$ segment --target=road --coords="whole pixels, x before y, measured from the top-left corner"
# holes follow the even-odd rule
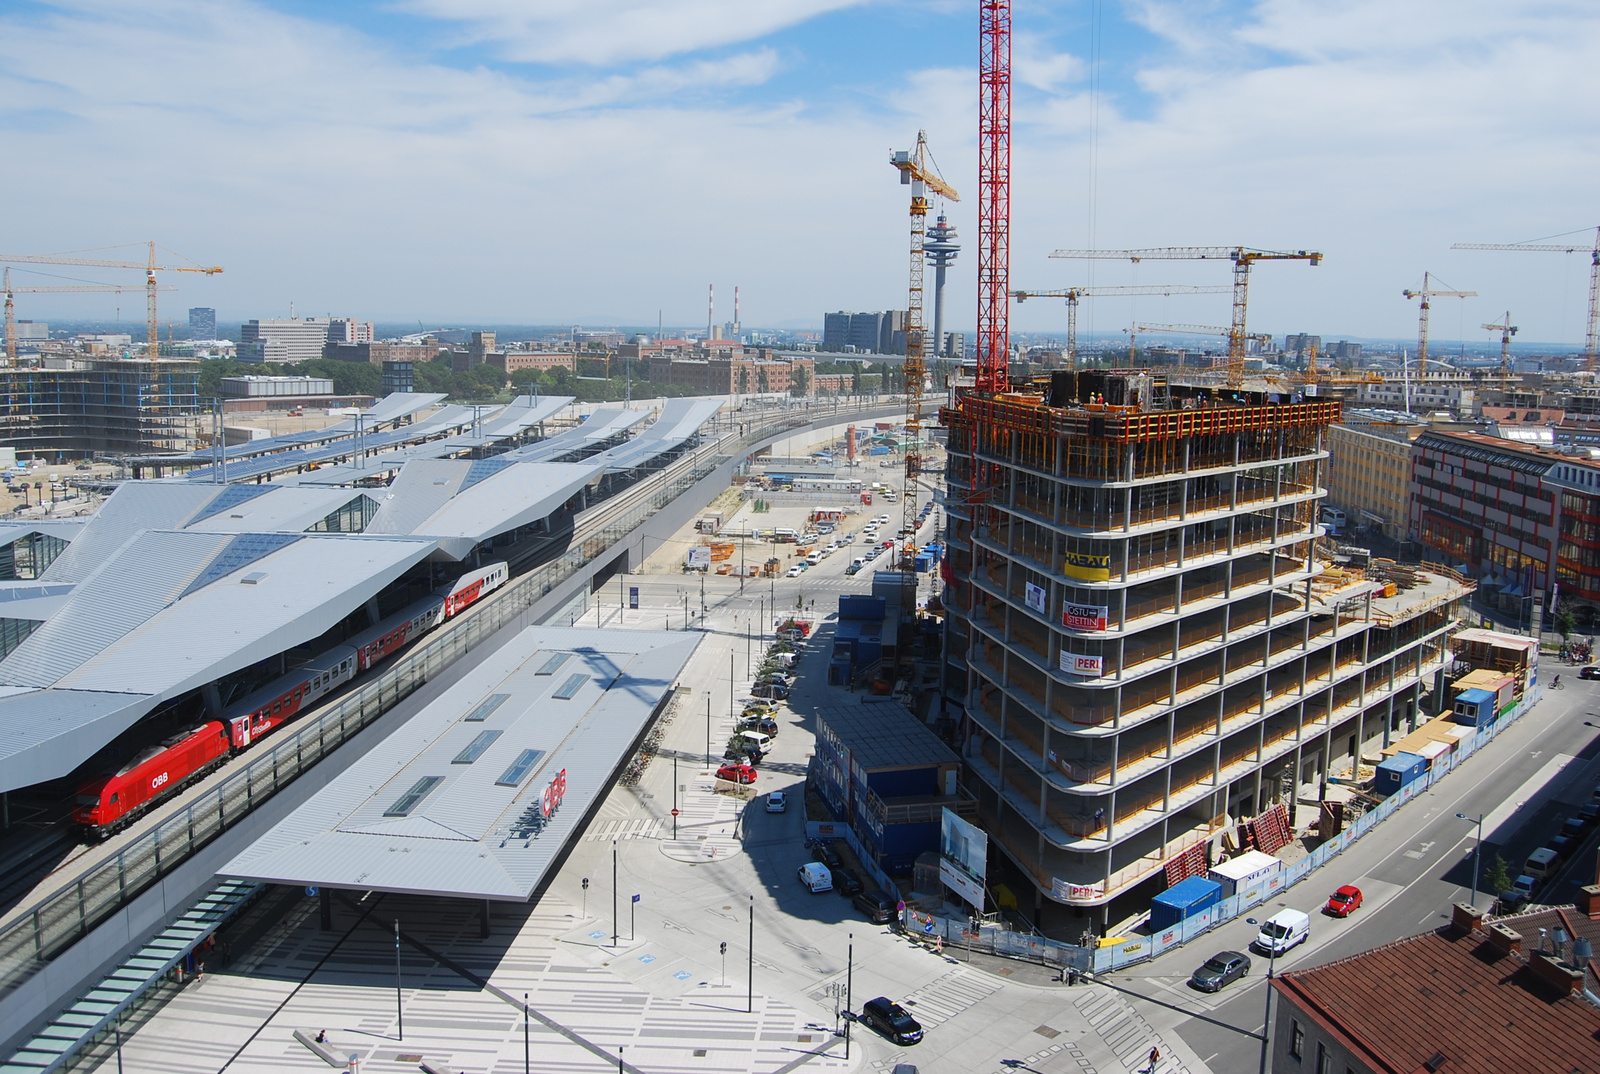
[[[1551,836],[1600,781],[1600,684],[1566,676],[1563,691],[1548,691],[1535,708],[1431,790],[1418,797],[1313,876],[1249,915],[1259,921],[1286,906],[1312,914],[1311,939],[1276,962],[1276,970],[1301,969],[1347,957],[1446,923],[1453,903],[1471,899],[1477,816],[1484,815],[1484,870],[1499,852],[1511,872]],[[1255,954],[1249,978],[1209,997],[1184,984],[1192,970],[1217,950],[1246,951],[1257,928],[1240,918],[1158,959],[1109,976],[1111,982],[1147,998],[1134,1003],[1155,1027],[1174,1029],[1214,1070],[1253,1070],[1261,1047],[1256,1040],[1190,1015],[1197,1015],[1251,1032],[1262,1031],[1267,960]],[[1570,905],[1578,887],[1595,881],[1594,832],[1585,847],[1541,893],[1541,901]],[[1350,882],[1363,889],[1365,906],[1342,922],[1318,913],[1331,890]],[[1478,905],[1487,906],[1489,896],[1479,895]]]

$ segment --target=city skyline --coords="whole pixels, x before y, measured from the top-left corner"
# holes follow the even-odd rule
[[[492,0],[322,5],[170,1],[134,10],[97,2],[26,4],[0,19],[10,155],[28,163],[7,177],[16,213],[7,246],[19,254],[82,250],[153,238],[178,254],[228,269],[162,299],[163,324],[191,306],[213,306],[224,323],[296,308],[390,322],[489,323],[703,323],[706,283],[722,291],[717,320],[731,320],[731,287],[741,284],[745,325],[819,326],[822,310],[904,307],[905,203],[886,158],[925,128],[943,173],[968,199],[944,208],[964,236],[974,237],[976,12],[943,0],[893,5],[832,0],[755,5],[706,0],[686,8],[618,2],[536,11]],[[1209,6],[1202,17],[1177,4],[1059,5],[1018,9],[1013,286],[1039,288],[1084,284],[1227,282],[1219,267],[1051,261],[1054,248],[1233,243],[1324,251],[1322,267],[1270,266],[1253,277],[1251,323],[1370,338],[1414,336],[1417,308],[1398,294],[1428,271],[1481,297],[1435,306],[1435,336],[1487,343],[1477,326],[1510,310],[1524,340],[1582,344],[1587,257],[1451,252],[1451,242],[1593,241],[1583,179],[1593,164],[1592,118],[1579,109],[1596,79],[1585,59],[1600,22],[1587,8],[1417,3],[1400,10],[1371,2],[1325,13],[1285,1]],[[1134,319],[1226,324],[1226,296],[1086,302],[1079,330],[1107,335]],[[17,315],[35,320],[138,319],[138,295],[19,298]],[[950,326],[973,321],[972,250],[951,268]],[[1061,332],[1060,304],[1035,302],[1013,310],[1019,332]],[[91,270],[49,269],[50,274],[107,280]]]

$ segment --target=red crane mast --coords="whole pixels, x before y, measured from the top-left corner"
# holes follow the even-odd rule
[[[978,299],[976,357],[976,388],[980,391],[1006,391],[1009,386],[1009,333],[1008,329],[1009,267],[1011,80],[1011,0],[980,0],[980,120],[978,222]]]

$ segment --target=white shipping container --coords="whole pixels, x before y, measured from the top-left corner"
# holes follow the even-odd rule
[[[1256,851],[1249,851],[1210,868],[1208,875],[1209,879],[1222,885],[1225,898],[1262,881],[1281,869],[1283,863],[1275,857]]]

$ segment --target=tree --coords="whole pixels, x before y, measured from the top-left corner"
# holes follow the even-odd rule
[[[768,372],[764,366],[757,369],[758,392],[765,394],[770,391],[770,384]]]
[[[862,392],[862,376],[859,367],[851,374],[851,393],[859,396]]]
[[[799,365],[794,365],[792,371],[790,394],[795,397],[803,397],[807,395],[810,384],[810,373],[806,367]]]
[[[1510,889],[1513,881],[1506,863],[1502,856],[1496,853],[1486,869],[1483,879],[1483,884],[1488,891],[1496,894]]]
[[[1554,624],[1564,643],[1575,628],[1575,617],[1569,605],[1563,604],[1557,611],[1554,618]]]

